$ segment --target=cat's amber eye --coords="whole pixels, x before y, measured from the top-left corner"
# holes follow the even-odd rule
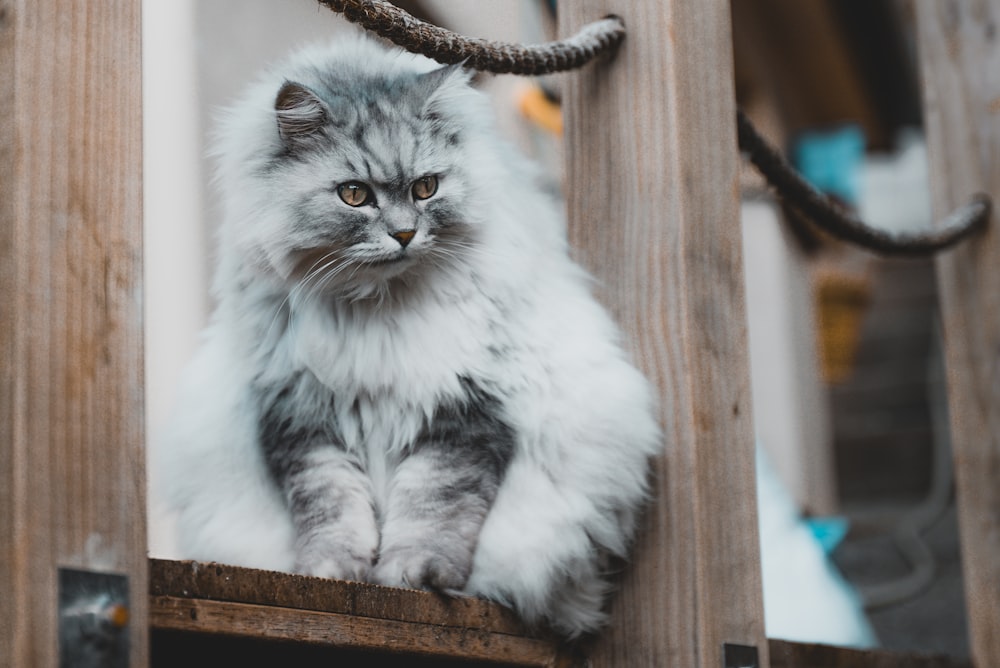
[[[436,193],[438,186],[438,178],[432,175],[423,177],[415,181],[412,186],[412,191],[413,197],[417,200],[425,200],[431,197]]]
[[[371,197],[369,186],[359,182],[347,182],[338,186],[337,191],[341,199],[347,204],[353,207],[358,207],[370,202]]]

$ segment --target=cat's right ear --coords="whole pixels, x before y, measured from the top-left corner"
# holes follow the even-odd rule
[[[291,147],[300,146],[314,139],[321,134],[330,117],[330,113],[326,104],[309,88],[296,82],[286,81],[278,92],[275,102],[275,109],[278,132],[285,144]]]

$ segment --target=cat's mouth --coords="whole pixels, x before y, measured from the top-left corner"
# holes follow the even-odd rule
[[[413,256],[405,251],[402,250],[394,254],[387,256],[382,256],[369,259],[364,259],[360,261],[360,264],[377,267],[397,264],[405,262],[413,259]]]
[[[363,268],[372,272],[382,279],[389,279],[400,275],[407,271],[416,261],[415,255],[407,251],[401,250],[390,255],[366,258],[357,262]]]

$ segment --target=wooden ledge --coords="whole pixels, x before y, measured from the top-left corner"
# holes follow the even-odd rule
[[[771,663],[769,668],[974,668],[968,660],[936,655],[905,653],[882,650],[862,650],[807,643],[794,642],[770,639],[769,646]]]
[[[290,643],[347,652],[370,652],[407,659],[400,666],[450,665],[500,665],[545,668],[568,668],[575,664],[571,651],[552,638],[531,634],[511,611],[499,605],[475,598],[451,598],[426,592],[251,569],[219,564],[151,559],[150,564],[150,623],[154,633],[154,650],[156,633],[169,635],[170,645],[189,637],[187,652],[172,648],[172,661],[159,661],[155,651],[152,665],[198,666],[186,653],[204,656],[214,637],[247,642],[243,656],[260,659],[251,665],[271,665],[290,656]],[[770,639],[769,644],[772,668],[971,668],[969,661],[945,657],[850,649]],[[314,655],[316,662],[300,661],[296,665],[329,665],[329,655]],[[276,654],[267,655],[266,643],[286,642]],[[237,647],[225,644],[227,656]],[[410,657],[431,661],[411,663]]]
[[[414,656],[448,658],[523,666],[551,667],[566,665],[558,641],[531,634],[508,608],[475,598],[451,598],[426,592],[251,569],[219,564],[151,559],[150,564],[150,624],[153,630],[283,641]]]

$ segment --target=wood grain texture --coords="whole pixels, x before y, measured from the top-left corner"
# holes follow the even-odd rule
[[[995,208],[986,233],[937,258],[943,327],[963,563],[973,662],[978,666],[1000,666],[1000,232]],[[917,13],[933,206],[937,220],[977,190],[992,195],[995,206],[1000,196],[1000,0],[918,0]]]
[[[154,629],[220,634],[257,639],[279,640],[352,649],[360,649],[414,656],[431,656],[481,662],[486,661],[537,667],[554,667],[556,659],[551,644],[521,636],[513,636],[453,626],[442,626],[334,613],[249,604],[163,596],[155,596],[151,598],[150,621]]]
[[[141,317],[141,138],[139,0],[0,0],[0,295],[0,520],[0,666],[56,666],[57,570],[61,566],[126,573],[130,578],[132,667],[146,664],[146,609]]]
[[[459,627],[512,635],[528,636],[528,632],[510,609],[476,598],[453,598],[420,591],[261,570],[219,564],[152,559],[150,563],[150,595],[169,596],[274,606],[417,623]]]
[[[972,668],[972,664],[965,660],[942,656],[892,652],[876,650],[861,650],[806,643],[797,643],[771,639],[769,643],[770,649],[771,668]]]
[[[725,0],[588,0],[560,5],[560,34],[568,35],[585,23],[612,13],[624,18],[628,36],[613,62],[590,66],[568,77],[565,97],[568,204],[571,243],[579,260],[599,278],[598,294],[624,328],[631,353],[659,389],[666,444],[657,468],[656,500],[648,512],[634,556],[612,608],[612,623],[591,656],[595,666],[718,668],[724,641],[757,646],[766,667],[768,648],[765,641],[754,480],[754,451],[738,201],[739,192],[729,5]]]
[[[151,627],[160,630],[228,635],[262,640],[283,640],[355,650],[370,650],[413,656],[429,656],[530,666],[557,666],[568,660],[569,654],[552,638],[530,634],[510,611],[498,605],[474,598],[451,598],[424,592],[213,564],[152,560],[150,565]]]

